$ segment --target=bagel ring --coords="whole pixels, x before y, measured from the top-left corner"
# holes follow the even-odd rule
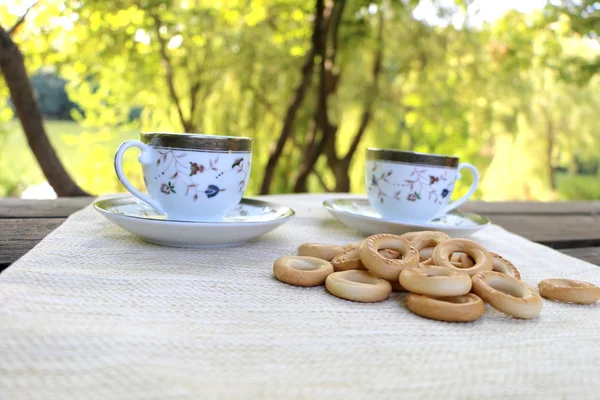
[[[450,239],[450,236],[443,232],[437,231],[422,231],[418,233],[417,231],[418,235],[409,240],[417,249],[422,248],[430,246],[425,246],[418,244],[421,242],[428,242],[436,244],[430,247],[434,247],[438,244]]]
[[[419,236],[421,235],[422,231],[415,231],[413,232],[408,232],[400,235],[400,237],[401,237],[411,242]]]
[[[440,243],[451,238],[443,232],[435,231],[418,231],[416,232],[411,232],[400,235],[400,236],[410,241],[420,254],[420,262],[426,261],[430,258],[434,248]]]
[[[485,305],[481,298],[471,293],[463,295],[450,297],[433,298],[417,294],[409,294],[407,301],[407,306],[410,311],[422,317],[439,321],[456,322],[469,322],[474,321],[481,317],[485,311]]]
[[[308,287],[322,285],[328,275],[334,272],[331,263],[320,258],[304,256],[285,256],[276,260],[273,265],[273,272],[275,277],[281,281],[292,285]]]
[[[490,254],[484,247],[477,243],[467,239],[450,239],[441,243],[435,248],[432,257],[433,265],[445,266],[469,275],[484,271],[491,271],[493,267],[493,262],[492,257]],[[450,262],[450,258],[454,252],[459,252],[464,253],[471,257],[475,261],[475,265],[469,268],[458,268]]]
[[[334,257],[331,263],[335,271],[356,270],[366,270],[359,256],[359,250],[350,247],[346,249],[346,251],[341,253]]]
[[[419,253],[419,258],[420,262],[426,262],[432,257],[426,258],[426,257],[429,252],[425,249],[431,249],[431,256],[435,248],[440,242],[433,238],[418,238],[414,240],[416,241],[411,241],[411,243]]]
[[[429,266],[434,265],[433,260],[431,257],[424,261],[420,261],[418,265],[421,266]]]
[[[433,258],[429,257],[427,260],[419,262],[419,266],[424,265],[435,265],[434,261],[433,263]],[[463,264],[459,261],[450,261],[450,263],[460,270],[464,269],[469,267],[463,267]],[[471,265],[471,266],[475,265],[475,262],[471,262],[467,261],[464,265]],[[466,256],[470,259],[472,257]]]
[[[455,271],[449,268],[432,265],[422,265],[405,269],[401,271],[399,278],[400,284],[410,292],[435,297],[447,297],[464,295],[470,292],[472,285],[472,281],[469,276]]]
[[[461,253],[457,252],[452,254],[450,260],[452,264],[459,268],[470,268],[474,266],[475,265],[475,261],[468,255],[464,253]],[[491,251],[490,254],[492,254]]]
[[[538,284],[539,292],[543,297],[554,300],[579,304],[591,304],[599,300],[600,300],[600,287],[587,282],[565,279],[547,279],[542,281]]]
[[[333,273],[328,276],[325,281],[325,286],[330,293],[338,297],[348,300],[360,302],[376,302],[384,300],[388,298],[392,289],[391,284],[386,280],[373,276],[366,271],[356,270],[348,270]]]
[[[352,242],[347,245],[349,247],[356,249],[360,249],[360,247],[364,241],[364,240],[362,241]]]
[[[335,245],[331,244],[311,243],[307,243],[299,245],[297,252],[298,256],[306,256],[319,258],[328,261],[332,261],[334,257],[343,252],[347,250],[346,246]]]
[[[390,249],[381,249],[378,251],[383,257],[387,258],[396,259],[400,257],[400,252]],[[347,248],[352,248],[358,250],[360,249],[360,247],[364,241],[365,240],[358,242],[353,242],[349,244],[348,244]]]
[[[499,272],[504,274],[515,278],[521,280],[521,275],[517,269],[512,263],[496,253],[490,252],[492,256],[493,266],[493,271]]]
[[[391,249],[382,249],[378,250],[378,253],[384,257],[390,259],[397,259],[401,257],[401,253],[395,250]]]
[[[473,292],[479,296],[493,307],[504,313],[518,318],[529,319],[539,316],[542,308],[542,300],[539,294],[524,282],[513,277],[494,271],[485,271],[473,275]]]
[[[463,253],[453,253],[450,259],[450,263],[455,267],[459,269],[464,269],[469,268],[475,265],[475,263],[471,257]],[[420,261],[419,265],[436,265],[434,262],[432,257],[428,257],[425,261]],[[422,253],[420,251],[420,256]]]
[[[427,247],[423,248],[420,250],[419,251],[420,262],[424,262],[429,260],[431,257],[433,253],[435,246],[431,247]]]
[[[408,267],[418,266],[419,260],[419,254],[409,241],[399,236],[391,234],[378,234],[368,237],[362,244],[360,250],[360,257],[365,267],[376,276],[392,281],[398,281],[401,270]],[[377,252],[381,249],[391,249],[400,252],[402,259],[388,259]]]

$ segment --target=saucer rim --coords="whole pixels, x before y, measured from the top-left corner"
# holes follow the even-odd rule
[[[116,213],[100,207],[105,203],[117,200],[128,200],[142,202],[134,196],[127,195],[118,196],[100,199],[93,202],[93,208],[97,211],[102,214],[130,219],[167,224],[175,223],[204,226],[215,225],[225,225],[229,226],[244,225],[253,225],[268,224],[281,221],[285,221],[295,216],[295,210],[287,206],[273,203],[257,199],[245,198],[240,199],[240,203],[248,204],[258,206],[267,206],[280,211],[278,217],[271,220],[263,221],[198,221],[184,220],[160,219]]]
[[[362,214],[349,212],[344,210],[335,209],[332,205],[332,203],[342,200],[357,202],[357,200],[369,202],[367,198],[355,197],[357,198],[339,198],[324,200],[321,204],[331,213],[338,213],[353,217],[357,217],[367,219],[371,221],[388,223],[406,226],[437,229],[444,228],[449,228],[459,230],[464,230],[466,231],[474,229],[476,227],[484,227],[491,224],[491,220],[487,217],[478,213],[464,212],[457,216],[464,218],[466,216],[473,215],[479,217],[485,222],[477,224],[473,226],[459,226],[444,224],[434,224],[427,222],[423,223],[412,221],[406,221],[387,219],[382,217],[378,218]],[[456,215],[455,210],[453,210],[448,213]]]

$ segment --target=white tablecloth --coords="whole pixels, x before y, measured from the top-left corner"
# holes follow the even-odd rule
[[[389,300],[374,304],[353,303],[329,295],[324,287],[302,288],[286,285],[272,278],[272,263],[278,257],[295,253],[298,245],[305,242],[345,243],[363,238],[328,215],[321,205],[324,196],[275,196],[269,199],[296,209],[298,216],[280,228],[251,243],[239,247],[201,250],[169,248],[148,244],[113,225],[89,207],[75,214],[31,251],[0,275],[0,399],[301,399],[381,399],[404,398],[459,399],[501,398],[556,399],[598,399],[600,395],[600,305],[578,306],[545,301],[541,317],[528,321],[509,318],[490,308],[481,320],[465,324],[436,322],[413,315],[405,308],[405,294],[394,293]],[[477,234],[474,239],[511,260],[520,270],[524,280],[533,286],[546,277],[564,277],[600,283],[600,269],[509,233],[494,225]]]

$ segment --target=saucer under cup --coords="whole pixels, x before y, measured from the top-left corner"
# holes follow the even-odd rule
[[[232,246],[241,244],[257,238],[277,228],[292,218],[294,214],[293,210],[285,206],[255,199],[242,199],[240,203],[225,215],[221,222],[200,222],[171,220],[134,196],[126,196],[97,200],[93,207],[107,219],[127,231],[148,242],[166,246],[198,248]]]
[[[324,201],[323,205],[331,214],[345,225],[366,235],[381,233],[401,234],[409,232],[428,230],[441,231],[452,237],[464,238],[472,235],[490,224],[489,219],[481,215],[453,210],[442,217],[433,219],[427,222],[414,222],[393,220],[383,217],[372,207],[367,199],[357,198],[341,198]]]

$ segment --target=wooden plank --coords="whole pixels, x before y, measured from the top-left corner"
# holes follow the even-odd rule
[[[585,248],[567,249],[560,250],[560,251],[571,256],[591,263],[596,265],[600,267],[600,247],[583,247]]]
[[[74,198],[61,198],[49,200],[30,200],[11,198],[0,199],[0,219],[11,218],[65,218],[91,203],[95,197],[76,197]]]
[[[512,232],[525,237],[528,239],[557,249],[583,247],[600,246],[600,216],[570,215],[490,215],[490,220],[494,223],[499,225]]]
[[[571,214],[594,215],[600,215],[600,201],[546,202],[525,201],[499,202],[469,201],[461,207],[462,210],[484,214],[512,214],[516,215],[525,214]],[[366,194],[333,193],[323,194],[304,193],[302,194],[287,194],[269,195],[266,199],[277,203],[286,204],[287,198],[293,197],[294,201],[314,205],[320,204],[323,200],[329,200],[335,198],[361,198],[366,199]]]
[[[506,214],[519,215],[523,214],[540,215],[556,215],[563,214],[568,215],[572,214],[589,215],[600,215],[600,201],[552,202],[491,202],[473,201],[467,203],[461,207],[461,210],[488,215],[501,214]]]
[[[545,203],[537,202],[488,202],[474,201],[466,204],[460,208],[466,211],[479,213],[487,215],[502,214],[510,214],[514,215],[529,214],[537,215],[562,214],[600,215],[600,201],[560,202]],[[65,217],[93,202],[94,197],[79,197],[77,198],[62,198],[50,200],[27,200],[11,198],[0,199],[0,218],[40,218]],[[284,200],[286,196],[278,196]]]
[[[32,248],[51,232],[64,222],[65,218],[55,218],[33,219],[0,219],[0,271],[19,258]]]

